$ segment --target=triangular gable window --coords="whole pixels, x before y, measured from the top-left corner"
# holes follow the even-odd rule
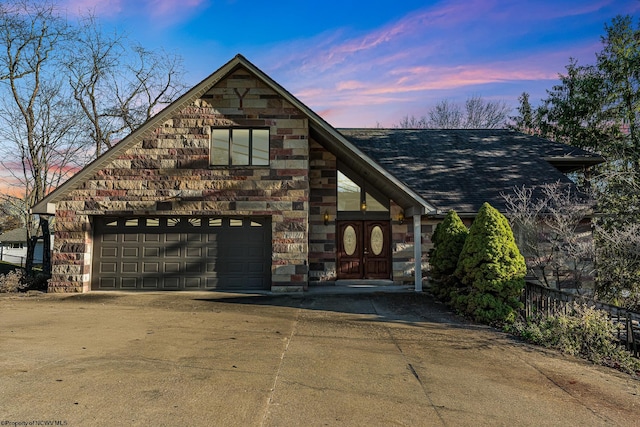
[[[339,212],[389,212],[389,200],[379,195],[375,196],[372,194],[375,190],[366,189],[364,181],[357,183],[343,172],[338,169],[337,176],[337,203]]]

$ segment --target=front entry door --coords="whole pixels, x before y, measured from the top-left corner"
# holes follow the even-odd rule
[[[338,221],[338,228],[337,244],[338,252],[338,279],[391,279],[390,234],[390,221],[365,221],[355,220],[353,221]]]

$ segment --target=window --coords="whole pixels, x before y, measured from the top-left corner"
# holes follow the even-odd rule
[[[147,218],[146,221],[146,226],[149,227],[159,227],[160,225],[160,219],[158,218]]]
[[[360,185],[355,182],[344,173],[338,169],[337,176],[337,193],[338,211],[346,211],[353,212],[358,211],[379,212],[388,212],[388,200],[383,199],[380,195],[377,197],[373,196],[369,191],[365,191],[364,187],[365,181],[361,182]],[[380,202],[379,199],[383,200],[385,203]]]
[[[269,166],[269,129],[218,128],[213,128],[211,132],[211,141],[210,164],[214,166],[229,165],[252,166]]]
[[[338,211],[356,211],[360,210],[361,202],[361,194],[362,190],[359,186],[340,171],[338,171]]]

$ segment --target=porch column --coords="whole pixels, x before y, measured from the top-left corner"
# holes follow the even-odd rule
[[[422,292],[422,278],[421,263],[422,255],[421,218],[421,214],[413,215],[413,224],[414,246],[415,272],[415,292]]]

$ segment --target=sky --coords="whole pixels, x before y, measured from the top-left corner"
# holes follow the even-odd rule
[[[445,99],[460,104],[470,97],[479,96],[486,100],[505,102],[515,112],[520,94],[527,91],[534,106],[544,98],[572,57],[582,65],[594,63],[596,54],[600,49],[605,24],[617,15],[632,15],[640,19],[640,0],[402,0],[393,2],[377,0],[322,0],[58,0],[57,4],[71,19],[92,12],[107,31],[119,31],[149,49],[161,49],[181,56],[184,61],[186,86],[194,86],[239,53],[252,62],[334,127],[392,127],[406,116],[422,117],[437,103]],[[0,170],[0,192],[8,179],[7,171]]]
[[[377,0],[272,1],[234,0],[64,0],[59,3],[72,15],[91,10],[107,28],[113,27],[150,49],[163,49],[184,57],[187,86],[193,86],[220,67],[239,52],[335,127],[391,127],[406,115],[419,117],[427,114],[428,109],[443,99],[461,103],[471,96],[480,96],[486,100],[504,101],[515,109],[518,96],[525,91],[530,94],[532,103],[536,104],[557,81],[572,57],[580,64],[593,63],[600,48],[605,24],[620,13],[640,17],[640,0],[404,0],[393,2]]]

